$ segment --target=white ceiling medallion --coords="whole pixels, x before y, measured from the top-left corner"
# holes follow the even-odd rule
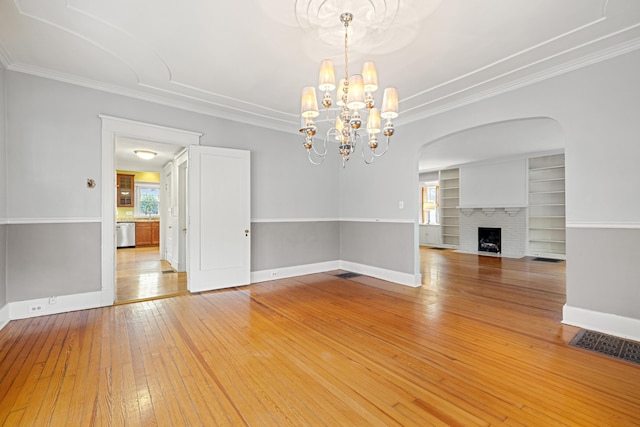
[[[299,26],[306,32],[317,32],[317,39],[326,48],[325,57],[339,56],[344,43],[344,26],[335,18],[345,11],[348,11],[358,18],[350,25],[350,42],[353,53],[370,54],[383,54],[400,49],[413,41],[417,37],[418,21],[423,20],[432,13],[440,4],[442,0],[409,0],[405,1],[395,0],[298,0],[295,4],[295,19]]]

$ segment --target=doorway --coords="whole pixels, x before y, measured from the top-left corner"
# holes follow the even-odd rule
[[[245,150],[199,146],[200,133],[101,115],[102,124],[102,277],[101,302],[103,306],[114,305],[116,270],[116,213],[113,206],[116,195],[115,172],[115,144],[117,138],[129,138],[188,147],[174,162],[175,168],[188,160],[188,169],[180,170],[174,169],[173,175],[186,177],[184,207],[184,227],[180,230],[174,230],[174,241],[184,240],[185,244],[185,262],[188,273],[187,288],[189,292],[200,292],[250,284],[250,234],[251,230],[250,199],[250,152]],[[166,238],[161,232],[160,239],[161,254]],[[167,215],[163,208],[160,215]]]
[[[187,248],[174,245],[175,240],[173,223],[179,221],[173,216],[181,211],[175,207],[180,194],[180,182],[174,183],[173,164],[184,150],[183,146],[117,136],[115,140],[116,206],[116,230],[118,230],[116,241],[115,278],[115,303],[119,304],[178,295],[187,293],[187,279],[185,269],[180,269],[177,262],[173,258],[173,254],[184,253]],[[140,158],[135,154],[141,150],[147,154],[146,158]],[[121,230],[129,230],[125,239],[121,237],[125,234]]]

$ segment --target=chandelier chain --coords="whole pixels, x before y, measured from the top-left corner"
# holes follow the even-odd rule
[[[349,69],[348,48],[348,32],[349,22],[345,21],[344,25],[345,27],[345,80],[348,81],[349,79]]]

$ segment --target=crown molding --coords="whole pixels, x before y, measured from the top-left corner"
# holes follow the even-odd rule
[[[452,101],[441,106],[432,108],[426,108],[423,112],[397,119],[395,125],[397,127],[415,122],[483,100],[521,88],[604,61],[633,51],[640,48],[640,37],[639,37],[620,44],[583,57],[527,76],[466,97],[456,101]],[[532,66],[562,55],[570,51],[565,51],[517,69],[515,69],[496,78],[504,77]],[[465,92],[491,81],[486,81],[449,95],[451,96]],[[631,28],[633,29],[640,27],[639,25]]]
[[[162,96],[104,83],[67,74],[18,63],[12,63],[5,68],[9,70],[96,90],[166,106],[196,113],[269,129],[292,134],[299,134],[294,122],[288,122],[279,118],[274,118],[264,115],[259,115],[250,111],[237,108],[231,108],[224,105],[206,101],[199,98],[180,95],[181,97],[210,104],[212,108],[208,108],[186,101],[180,101]],[[159,90],[158,88],[141,84],[140,87],[148,87],[153,90]],[[167,93],[176,94],[170,91],[162,90]]]
[[[290,121],[284,118],[256,112],[207,100],[200,97],[185,95],[166,89],[144,84],[139,85],[154,91],[183,98],[185,100],[177,100],[169,97],[103,83],[67,74],[18,63],[13,63],[5,48],[0,44],[0,60],[8,70],[19,72],[92,89],[205,115],[295,135],[298,134],[297,118]],[[400,117],[396,121],[396,128],[425,119],[542,81],[640,49],[640,36],[628,41],[583,57],[497,86],[435,107],[429,107],[428,104],[439,100],[435,100],[413,107],[422,111]],[[576,49],[571,49],[518,68],[495,78],[468,87],[448,96],[460,95],[501,78],[568,53]],[[258,105],[247,103],[247,105],[282,114],[287,114]],[[620,31],[619,33],[639,28],[638,25]],[[614,36],[609,35],[589,44]]]

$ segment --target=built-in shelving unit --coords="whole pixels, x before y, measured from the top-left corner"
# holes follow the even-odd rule
[[[459,178],[459,169],[449,169],[440,171],[440,207],[441,239],[443,246],[452,247],[458,247],[460,242],[459,229],[459,218],[460,212],[458,207],[459,205],[460,183]]]
[[[565,175],[564,154],[553,155],[531,158],[529,159],[528,176],[528,190],[529,255],[533,256],[566,259],[565,194]]]

